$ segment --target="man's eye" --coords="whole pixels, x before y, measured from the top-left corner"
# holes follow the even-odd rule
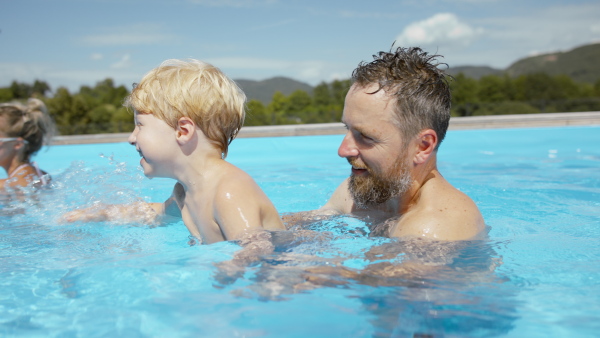
[[[362,138],[368,141],[374,141],[374,139],[373,138],[361,133],[360,135],[361,137]]]

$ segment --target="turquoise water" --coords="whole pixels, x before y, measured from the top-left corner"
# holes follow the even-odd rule
[[[600,331],[600,127],[553,128],[450,131],[439,152],[439,169],[450,182],[476,200],[489,227],[489,240],[452,243],[395,240],[369,237],[365,221],[347,216],[309,223],[298,229],[275,236],[276,251],[249,265],[238,279],[222,279],[218,264],[230,260],[240,247],[232,242],[189,246],[187,229],[181,222],[162,227],[115,223],[61,224],[56,221],[67,210],[100,202],[125,203],[140,197],[152,202],[167,198],[174,182],[164,179],[147,180],[139,171],[139,156],[129,144],[55,146],[39,154],[35,160],[53,175],[54,189],[42,192],[36,202],[4,205],[0,223],[0,336],[117,337],[198,337],[331,337],[401,337],[417,335],[475,337],[546,337],[551,336],[590,337]],[[335,155],[342,136],[319,136],[239,139],[233,142],[228,160],[250,173],[282,213],[319,208],[350,171],[347,162]],[[6,215],[6,210],[27,207],[25,214]],[[407,267],[406,262],[417,262],[420,268]],[[307,278],[317,286],[305,287]],[[391,266],[396,273],[384,274]]]

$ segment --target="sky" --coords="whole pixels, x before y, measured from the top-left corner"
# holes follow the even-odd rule
[[[46,81],[54,90],[62,86],[76,93],[82,85],[92,86],[108,77],[129,88],[146,73],[166,59],[200,59],[218,67],[233,79],[262,80],[277,76],[285,76],[313,85],[338,79],[347,79],[359,62],[372,60],[372,55],[380,51],[389,51],[392,45],[406,47],[418,46],[430,53],[444,55],[440,60],[452,67],[468,65],[487,66],[503,69],[523,57],[551,52],[566,51],[585,44],[600,42],[600,0],[382,0],[376,1],[356,0],[0,0],[0,87],[7,87],[14,80],[31,84],[37,79]]]

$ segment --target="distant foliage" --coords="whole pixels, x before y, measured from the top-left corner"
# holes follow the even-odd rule
[[[571,77],[564,75],[551,76],[545,73],[526,74],[514,78],[507,75],[487,75],[478,79],[470,78],[459,72],[450,83],[453,97],[452,108],[453,116],[525,114],[556,112],[600,111],[600,79],[592,84],[573,81]],[[124,98],[130,93],[124,86],[116,86],[111,78],[97,83],[94,87],[82,86],[78,93],[70,93],[68,89],[61,87],[54,92],[46,82],[37,80],[32,84],[21,83],[13,81],[9,87],[0,88],[0,102],[23,101],[30,97],[37,97],[45,101],[61,135],[130,132],[133,128],[133,115],[123,107]],[[254,98],[247,103],[247,114],[245,125],[250,126],[339,122],[342,115],[345,97],[350,87],[350,80],[336,80],[329,83],[323,82],[313,88],[311,93],[304,90],[297,90],[286,96],[281,92],[275,92],[268,105]]]
[[[265,106],[260,100],[250,100],[248,104],[248,111],[245,126],[268,125],[295,124],[339,122],[341,118],[345,96],[350,86],[350,80],[344,80],[342,81],[336,80],[331,83],[327,83],[323,82],[314,88],[312,96],[304,90],[296,90],[287,96],[280,92],[275,92],[269,104]]]
[[[491,75],[483,76],[478,80],[467,77],[460,72],[451,82],[452,98],[452,116],[496,115],[509,114],[520,114],[564,112],[600,111],[600,79],[594,84],[576,82],[566,75],[560,75],[552,76],[545,73],[535,73],[522,75],[515,78],[505,75]]]
[[[52,90],[49,85],[43,81],[36,80],[33,85],[13,81],[10,87],[0,89],[0,102],[23,101],[30,97],[36,97],[42,99],[46,104],[50,114],[55,121],[60,135],[110,133],[131,131],[133,127],[133,115],[123,107],[123,100],[130,92],[123,86],[115,86],[111,78],[97,83],[95,87],[81,86],[79,93],[70,93],[68,89],[63,87],[58,88],[51,97]]]

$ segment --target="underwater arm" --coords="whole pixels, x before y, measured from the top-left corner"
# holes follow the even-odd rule
[[[90,207],[76,210],[66,213],[61,217],[61,221],[66,223],[77,222],[106,222],[129,223],[139,223],[151,225],[159,225],[163,223],[168,223],[172,218],[181,217],[180,211],[178,207],[177,199],[179,191],[178,186],[176,185],[171,196],[163,203],[149,203],[142,200],[127,204],[110,204],[98,203]]]
[[[66,223],[77,222],[101,222],[105,221],[123,223],[132,223],[130,222],[157,225],[159,217],[159,212],[162,208],[162,203],[147,203],[143,201],[139,201],[133,203],[120,205],[116,204],[107,204],[99,203],[91,207],[76,210],[68,212],[61,217],[61,221]]]

